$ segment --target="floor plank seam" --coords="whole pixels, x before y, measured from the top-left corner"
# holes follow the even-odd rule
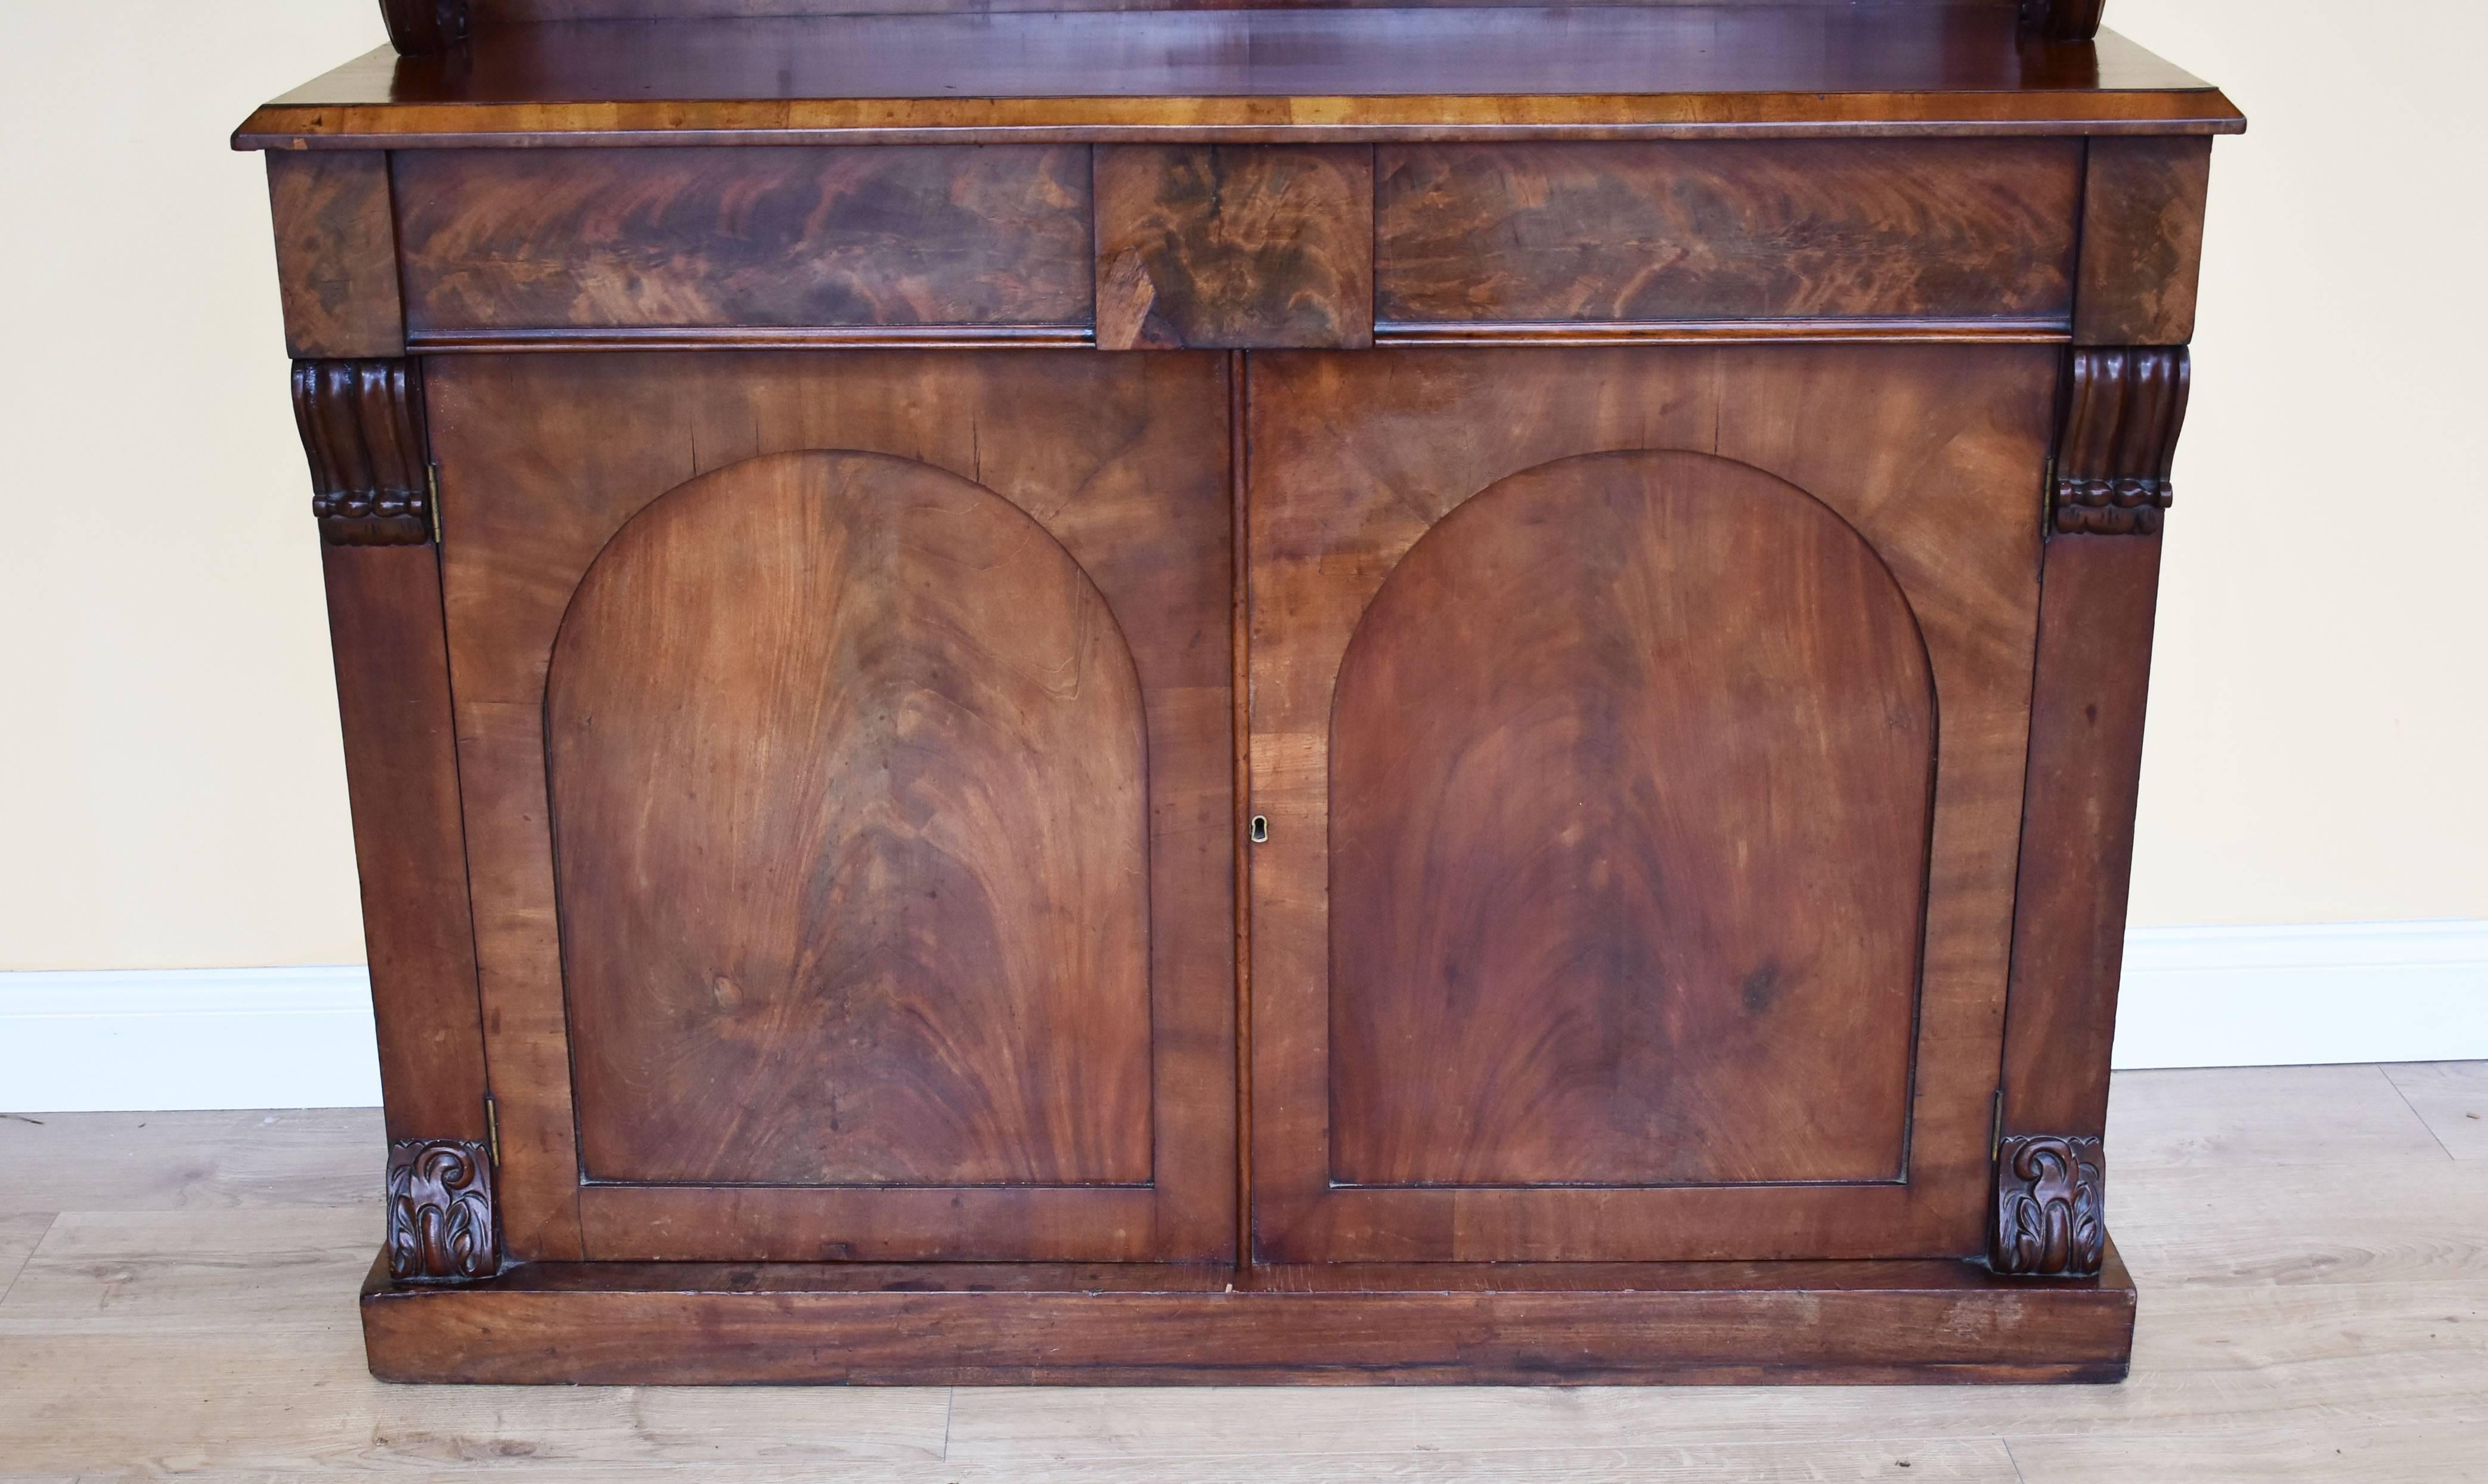
[[[2386,1067],[2379,1066],[2377,1070],[2403,1103],[2426,1130],[2431,1139],[2449,1160],[2458,1158],[2432,1120],[2410,1099],[2409,1093]]]
[[[43,1226],[19,1261],[7,1273],[4,1281],[0,1281],[0,1305],[5,1305],[16,1283],[59,1224],[60,1213],[27,1213],[22,1214],[44,1216]]]
[[[2027,1484],[2026,1476],[2020,1464],[2009,1438],[1997,1434],[1997,1441],[2003,1449],[2008,1463],[2013,1470],[2015,1478],[2019,1484]]]

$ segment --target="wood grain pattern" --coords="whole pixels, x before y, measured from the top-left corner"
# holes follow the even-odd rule
[[[1750,466],[1693,452],[1578,455],[1511,475],[1456,506],[1400,559],[1365,610],[1339,668],[1331,728],[1331,1179],[1358,1185],[1740,1183],[1898,1179],[1903,1172],[1935,740],[1934,688],[1910,606],[1873,550],[1826,505]]]
[[[322,552],[382,1083],[390,1138],[485,1138],[486,1068],[439,569],[433,547],[323,546]]]
[[[2332,1167],[2380,1170],[2415,1164],[2441,1166],[2447,1153],[2384,1070],[2363,1064],[2277,1068],[2203,1069],[2184,1073],[2161,1070],[2118,1072],[2113,1079],[2105,1145],[2116,1149],[2121,1180],[2139,1169],[2209,1174],[2245,1168]]]
[[[1895,141],[1383,146],[1377,151],[1376,312],[1381,321],[1650,321],[1793,317],[2062,318],[2070,312],[2081,153],[2075,141]]]
[[[1373,175],[1371,151],[1343,147],[1117,146],[1095,152],[1097,342],[1102,349],[1363,347],[1372,338]]]
[[[403,546],[428,544],[434,534],[431,480],[419,363],[408,358],[296,361],[292,379],[294,409],[314,486],[313,512],[325,543],[331,545]]]
[[[1078,325],[1089,319],[1089,183],[1085,151],[1062,146],[741,152],[658,151],[620,156],[550,152],[399,154],[393,163],[410,332],[569,327]]]
[[[1162,1266],[765,1270],[735,1280],[695,1266],[539,1265],[479,1286],[393,1289],[377,1270],[363,1291],[363,1324],[376,1373],[387,1380],[509,1383],[823,1382],[945,1385],[1445,1383],[1579,1385],[1612,1383],[2107,1381],[2122,1378],[2132,1341],[2134,1287],[2114,1256],[2099,1277],[2036,1285],[1997,1279],[1967,1263],[1519,1267],[1489,1279],[1428,1269],[1324,1266],[1254,1270],[1236,1282],[1226,1270]],[[681,1335],[732,1333],[732,1345],[684,1347]]]
[[[288,354],[296,358],[397,357],[404,354],[404,328],[386,157],[377,152],[269,153],[268,167],[280,295]]]
[[[1376,345],[1450,345],[1529,347],[1715,344],[1725,342],[1932,344],[2063,344],[2070,338],[2064,320],[2050,317],[1933,318],[1909,317],[1796,317],[1658,321],[1376,321]]]
[[[758,16],[834,16],[863,14],[918,14],[1104,12],[1137,14],[1170,10],[1251,10],[1267,8],[1267,0],[475,0],[475,13],[495,26],[607,19],[720,19]],[[1852,0],[1583,0],[1583,5],[1702,5],[1715,9],[1763,4],[1846,6]],[[2009,8],[2025,0],[1881,0],[1887,11],[1904,12],[1912,6]],[[1346,7],[1376,6],[1410,9],[1501,4],[1505,0],[1428,0],[1412,8],[1407,0],[1333,0]]]
[[[1163,13],[757,17],[679,25],[677,45],[650,46],[644,24],[595,21],[487,31],[451,57],[400,59],[384,50],[335,71],[255,113],[236,134],[240,148],[498,146],[557,141],[628,145],[1041,142],[1368,142],[1380,138],[1672,137],[1926,133],[2237,132],[2245,120],[2218,91],[2112,34],[2083,45],[2032,44],[2003,8],[1751,6],[1401,9],[1291,8]]]
[[[1217,1257],[1232,1249],[1232,979],[1230,571],[1225,357],[1100,357],[1088,353],[644,353],[598,356],[440,357],[429,386],[449,523],[442,548],[492,1050],[502,1122],[504,1241],[513,1258],[911,1259]],[[683,482],[747,460],[808,449],[913,461],[991,491],[1032,519],[1087,573],[1130,646],[1147,728],[1147,855],[1129,864],[1147,872],[1150,1184],[1130,1188],[581,1186],[546,774],[545,693],[558,625],[591,561],[630,518]]]
[[[2073,349],[2067,356],[2065,404],[2055,456],[2054,517],[2046,555],[2016,920],[1999,1132],[2094,1137],[2105,1127],[2106,1077],[2121,971],[2160,559],[2161,516],[2170,499],[2168,474],[2186,406],[2191,368],[2186,348]]]
[[[2031,501],[2041,476],[2057,354],[2044,347],[1781,347],[1270,354],[1255,360],[1252,415],[1253,809],[1270,819],[1270,842],[1253,847],[1255,1218],[1259,1250],[1271,1261],[1719,1259],[1795,1256],[1967,1256],[1985,1251],[1995,1058],[1998,1053],[2037,590],[2039,527]],[[1332,695],[1356,619],[1410,547],[1464,500],[1509,475],[1574,454],[1634,448],[1684,450],[1738,461],[1808,493],[1852,527],[1888,568],[1921,625],[1940,709],[1907,1182],[1700,1188],[1332,1188]],[[1703,881],[1696,901],[1727,888]]]
[[[921,462],[817,451],[746,459],[677,487],[626,523],[584,576],[565,616],[546,688],[549,765],[583,1169],[598,1181],[692,1184],[1146,1184],[1150,1173],[1145,705],[1131,657],[1102,594],[1043,528],[999,495]],[[660,778],[691,785],[650,796]]]
[[[362,1187],[352,1206],[293,1205],[246,1210],[80,1211],[49,1218],[41,1257],[17,1270],[14,1252],[0,1253],[0,1331],[152,1336],[162,1340],[188,1333],[295,1333],[334,1327],[340,1316],[339,1296],[353,1291],[373,1266],[372,1163],[366,1147],[351,1162]],[[297,1156],[292,1172],[297,1181],[322,1169],[321,1161]],[[229,1140],[220,1152],[228,1158],[246,1150],[246,1140]],[[0,1217],[0,1242],[14,1223]],[[92,1153],[100,1154],[107,1139],[97,1137]]]
[[[2192,337],[2210,164],[2208,138],[2093,139],[2087,146],[2079,276],[2075,314],[2075,342],[2087,345],[2183,345]]]
[[[393,1139],[484,1138],[486,1075],[439,574],[432,534],[431,484],[417,363],[393,359],[297,361],[293,377],[295,407],[314,482],[314,513],[322,528],[324,569],[383,1091]]]
[[[1095,343],[1092,329],[1088,325],[843,326],[670,326],[429,328],[410,338],[416,348],[428,354],[487,352],[561,353],[624,350],[980,350],[1004,348],[1047,349],[1088,348]],[[2061,331],[2048,338],[2062,340]]]
[[[2159,535],[2056,535],[2047,544],[2013,943],[2013,964],[2002,1085],[2002,1131],[2096,1136],[2106,1124],[2106,1080],[2122,960],[2161,546]]]
[[[341,1110],[141,1112],[0,1117],[0,1164],[9,1176],[0,1185],[0,1215],[66,1212],[206,1211],[350,1205],[370,1213],[389,1134],[380,1108]],[[367,1251],[354,1264],[357,1273],[369,1263]],[[376,1222],[364,1229],[366,1243],[377,1231]]]

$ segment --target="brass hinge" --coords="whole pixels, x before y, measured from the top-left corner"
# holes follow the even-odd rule
[[[433,542],[437,549],[440,542],[440,500],[437,464],[426,461],[425,471],[428,498],[427,504]]]
[[[497,1168],[501,1162],[497,1122],[497,1106],[495,1098],[487,1092],[484,1099],[484,1109],[486,1113],[489,1156],[494,1166]]]
[[[1991,1131],[1991,1163],[2000,1154],[2002,1142],[2002,1115],[2004,1099],[2004,1090],[2000,1087],[1995,1090],[1993,1102]],[[495,1159],[497,1165],[497,1154]]]

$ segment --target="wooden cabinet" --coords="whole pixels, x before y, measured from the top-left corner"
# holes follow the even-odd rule
[[[388,1105],[387,1236],[362,1301],[373,1369],[391,1379],[492,1381],[2100,1380],[2123,1374],[2135,1296],[2105,1235],[2105,1090],[2159,544],[2182,407],[2209,135],[2243,127],[2220,96],[2050,5],[1240,11],[732,17],[686,5],[675,48],[595,3],[389,6],[400,44],[254,114],[239,143],[269,150],[287,328],[325,559]]]

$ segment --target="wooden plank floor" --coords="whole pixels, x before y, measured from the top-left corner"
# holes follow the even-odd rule
[[[353,1295],[377,1244],[380,1125],[373,1111],[0,1117],[0,1480],[175,1472],[218,1483],[387,1471],[395,1478],[486,1480],[524,1468],[561,1480],[684,1484],[706,1478],[939,1481],[1726,1480],[2488,1480],[2488,1064],[2139,1072],[2117,1079],[2109,1136],[2111,1226],[2143,1292],[2133,1379],[2117,1387],[1501,1390],[1439,1388],[1176,1390],[386,1387],[364,1374]]]

